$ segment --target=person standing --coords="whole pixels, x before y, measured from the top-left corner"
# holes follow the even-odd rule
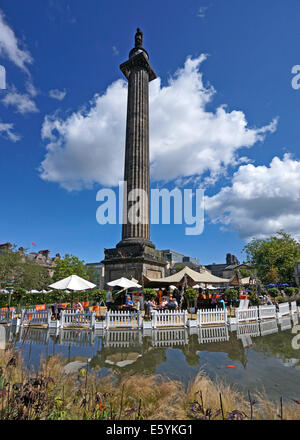
[[[108,311],[111,310],[113,302],[112,289],[113,288],[109,288],[109,289],[106,294],[106,306]]]
[[[144,311],[144,300],[143,293],[140,293],[139,295],[140,311]]]
[[[158,305],[162,305],[161,304],[163,293],[162,288],[159,288],[157,296],[158,296]]]

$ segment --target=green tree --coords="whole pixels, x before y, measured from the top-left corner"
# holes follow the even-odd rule
[[[49,285],[52,282],[47,269],[36,262],[30,260],[26,254],[21,254],[19,251],[9,250],[0,255],[0,283],[4,289],[8,280],[13,282],[14,289],[22,288],[28,290],[39,290],[46,289]]]
[[[99,275],[97,271],[92,267],[86,267],[87,279],[91,282],[97,285],[99,285]]]
[[[153,289],[149,288],[145,288],[144,291],[144,299],[147,301],[152,300],[157,296],[157,292]]]
[[[267,283],[267,275],[273,267],[277,272],[280,282],[294,283],[294,265],[296,261],[300,259],[300,243],[291,237],[291,235],[280,230],[278,233],[266,239],[254,239],[244,247],[244,251],[246,254],[248,264],[252,265],[256,269],[259,280],[260,279],[265,283]]]
[[[196,299],[198,295],[198,291],[197,290],[192,288],[187,288],[189,289],[186,289],[184,296],[187,302],[187,306],[189,310],[190,304],[194,304],[194,300]]]
[[[273,283],[274,284],[278,283],[280,279],[277,269],[272,265],[267,273],[266,272],[265,278],[265,282],[269,284]]]
[[[176,266],[175,271],[177,273],[181,271],[183,268],[184,270],[185,265],[181,264],[183,265],[180,265]]]
[[[55,282],[68,277],[72,275],[77,275],[83,278],[87,279],[88,277],[87,271],[85,266],[84,261],[73,255],[66,254],[63,258],[56,261],[56,266],[54,270],[53,282]]]

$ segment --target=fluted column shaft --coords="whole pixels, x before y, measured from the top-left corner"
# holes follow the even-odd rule
[[[149,192],[149,73],[143,66],[137,65],[132,68],[128,78],[128,93],[127,114],[126,139],[124,181],[127,182],[127,192],[129,196],[131,190],[138,189],[144,190],[147,195],[146,199],[142,200],[140,218],[142,218],[144,224],[131,224],[127,217],[127,224],[123,224],[122,231],[122,239],[141,239],[150,240],[150,220],[149,215],[150,211]],[[134,202],[127,201],[127,214]]]

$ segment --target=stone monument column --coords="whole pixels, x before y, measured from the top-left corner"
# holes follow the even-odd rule
[[[149,184],[149,82],[155,79],[156,75],[149,62],[149,55],[143,47],[143,34],[138,28],[135,37],[135,47],[130,51],[128,60],[119,67],[128,81],[127,121],[126,128],[124,180],[128,190],[124,192],[125,198],[123,206],[122,240],[113,248],[104,250],[105,256],[103,263],[105,267],[105,283],[123,277],[134,278],[143,284],[145,277],[160,278],[165,275],[166,262],[161,251],[157,250],[150,240],[150,209]],[[131,222],[130,214],[132,205],[140,207],[139,213],[135,222]],[[142,191],[146,197],[139,198],[135,193],[132,201],[128,200],[131,191]]]
[[[138,28],[135,37],[135,47],[130,51],[128,60],[119,67],[128,81],[127,121],[126,128],[125,159],[124,180],[127,184],[127,194],[129,195],[132,190],[142,190],[145,197],[136,194],[134,201],[128,201],[128,198],[124,200],[123,211],[122,241],[116,247],[140,243],[144,243],[150,246],[155,247],[150,241],[150,212],[149,189],[149,82],[157,77],[149,62],[149,55],[143,47],[143,34]],[[140,221],[136,224],[131,223],[129,214],[131,205],[139,201],[141,208],[139,215]]]

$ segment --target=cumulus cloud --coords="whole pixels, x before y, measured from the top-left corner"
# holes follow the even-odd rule
[[[31,64],[33,61],[31,54],[25,49],[21,48],[18,40],[14,32],[5,21],[4,13],[0,9],[0,56],[5,56],[9,58],[14,64],[24,71],[28,73],[26,64]]]
[[[233,176],[232,185],[224,188],[214,196],[205,198],[205,209],[213,223],[219,223],[226,229],[231,229],[237,231],[240,237],[248,241],[252,238],[264,238],[282,229],[296,237],[300,238],[300,161],[292,158],[290,154],[285,154],[283,158],[274,157],[269,166],[255,166],[251,164],[240,166],[237,172]]]
[[[62,91],[61,91],[57,89],[53,89],[49,91],[49,96],[54,99],[61,101],[65,98],[66,94],[67,93],[65,89]]]
[[[2,123],[0,120],[0,135],[7,138],[13,142],[17,142],[20,138],[20,137],[12,132],[13,126],[13,124],[11,123]]]
[[[16,88],[13,85],[11,88],[6,94],[2,101],[3,102],[5,106],[11,106],[16,108],[16,112],[19,113],[23,114],[30,113],[35,113],[39,111],[35,103],[31,98],[31,94],[23,94],[18,92]],[[31,92],[35,91],[34,87],[32,86],[33,88]]]
[[[214,182],[229,166],[235,166],[243,160],[238,155],[240,147],[251,148],[256,142],[264,140],[266,133],[276,130],[276,120],[261,128],[249,128],[243,111],[228,111],[225,106],[218,107],[215,112],[208,111],[206,107],[212,100],[215,93],[214,87],[205,87],[199,67],[206,57],[202,55],[194,59],[188,57],[183,67],[175,73],[166,86],[162,86],[160,78],[150,83],[150,154],[152,179],[169,181],[180,178],[199,178],[205,174],[208,183]],[[45,118],[42,129],[42,137],[46,144],[47,153],[40,167],[41,177],[46,180],[56,182],[68,190],[90,188],[94,183],[115,186],[123,177],[127,89],[127,82],[119,80],[109,86],[103,95],[97,95],[83,108],[66,117],[60,117],[56,114]]]

